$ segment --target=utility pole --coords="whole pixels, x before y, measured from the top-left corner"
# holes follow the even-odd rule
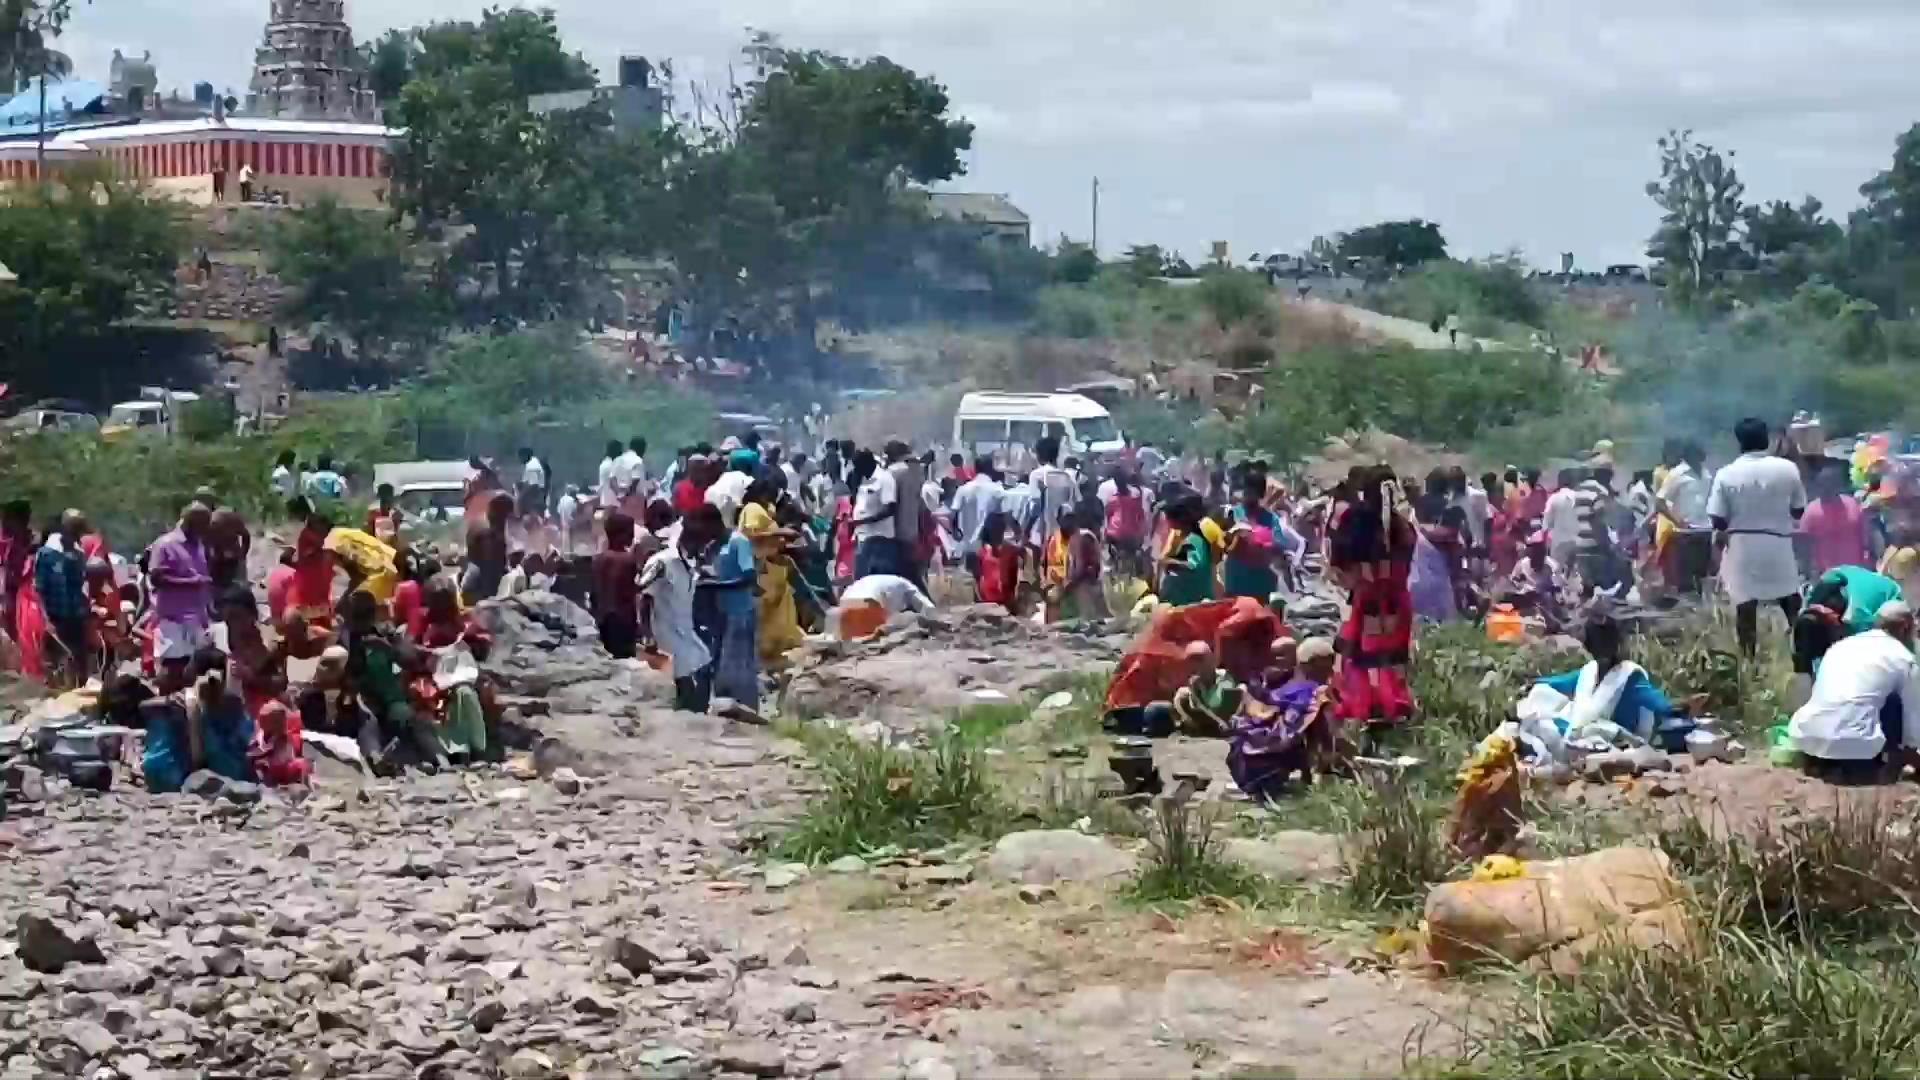
[[[1099,251],[1099,216],[1100,182],[1096,175],[1092,182],[1092,215],[1091,248],[1097,258]]]

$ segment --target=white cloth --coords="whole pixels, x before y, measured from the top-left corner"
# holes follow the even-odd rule
[[[296,476],[286,465],[276,465],[270,474],[270,487],[283,500],[291,499],[296,494]]]
[[[998,482],[986,474],[979,474],[958,489],[955,496],[954,509],[955,526],[963,556],[977,553],[981,530],[987,516],[998,509],[1004,490]]]
[[[783,461],[779,467],[785,479],[787,492],[797,498],[804,498],[806,494],[799,471],[789,462]]]
[[[1757,600],[1776,600],[1799,592],[1801,581],[1792,541],[1797,525],[1794,512],[1804,510],[1807,499],[1798,469],[1791,461],[1754,451],[1726,466],[1715,476],[1708,498],[1707,510],[1709,517],[1727,520],[1729,537],[1720,573],[1729,596],[1736,604]]]
[[[853,515],[856,522],[880,513],[886,506],[897,503],[897,485],[893,476],[885,469],[877,469],[856,492]],[[890,514],[877,521],[854,525],[855,542],[873,538],[895,538],[895,515]]]
[[[870,575],[849,585],[842,593],[842,603],[875,602],[884,607],[890,616],[910,611],[925,612],[934,610],[934,603],[910,581],[894,575]]]
[[[1580,522],[1578,498],[1574,487],[1562,487],[1554,492],[1545,503],[1542,516],[1543,524],[1549,535],[1550,547],[1556,550],[1577,546],[1580,533]]]
[[[705,500],[719,509],[726,526],[730,529],[734,527],[746,493],[752,482],[752,477],[747,474],[738,472],[727,472],[711,484],[705,494]]]
[[[1618,662],[1603,678],[1598,675],[1598,663],[1590,660],[1581,670],[1577,678],[1575,694],[1566,713],[1569,734],[1577,738],[1583,730],[1601,724],[1612,724],[1616,710],[1630,680],[1643,669],[1630,662]],[[1642,709],[1642,716],[1637,719],[1635,734],[1644,737],[1651,734],[1652,717]]]
[[[1886,632],[1876,629],[1844,639],[1832,646],[1821,663],[1809,700],[1792,717],[1787,728],[1795,750],[1825,760],[1867,760],[1879,755],[1887,744],[1880,726],[1880,712],[1890,695],[1899,694],[1902,711],[1901,745],[1914,748],[1920,741],[1920,663],[1909,648]]]
[[[523,467],[521,478],[521,485],[530,488],[545,488],[547,483],[547,473],[544,465],[537,456],[530,456]]]
[[[652,599],[651,628],[655,644],[672,659],[672,674],[676,679],[694,675],[712,662],[712,656],[695,631],[693,613],[696,573],[676,545],[651,556],[644,565],[639,580],[640,591]]]
[[[1683,528],[1702,531],[1711,527],[1711,520],[1707,511],[1709,492],[1707,481],[1688,464],[1684,463],[1671,468],[1657,496],[1668,505],[1671,514]]]
[[[601,506],[610,509],[618,505],[621,499],[621,493],[616,484],[618,464],[614,457],[602,458],[598,471],[598,483],[597,490],[598,500]]]

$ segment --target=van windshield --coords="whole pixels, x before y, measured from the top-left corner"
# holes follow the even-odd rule
[[[1117,427],[1111,417],[1099,417],[1077,418],[1072,421],[1076,441],[1087,444],[1112,442],[1120,439]]]

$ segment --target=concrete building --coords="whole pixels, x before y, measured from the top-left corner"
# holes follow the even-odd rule
[[[351,29],[346,22],[344,0],[273,0],[243,110],[248,115],[300,120],[377,121],[378,113],[364,57],[356,50]]]
[[[78,163],[98,162],[182,200],[203,205],[214,203],[215,173],[225,173],[226,201],[238,200],[238,177],[242,166],[252,166],[256,196],[267,191],[283,193],[289,203],[301,204],[327,194],[345,205],[370,208],[384,205],[389,187],[388,168],[392,141],[398,133],[378,124],[235,117],[107,125],[65,129],[47,139],[46,158],[49,172]],[[28,138],[0,141],[0,184],[38,180],[36,142]]]
[[[1013,204],[1005,194],[946,192],[929,193],[929,210],[937,218],[972,223],[980,227],[987,238],[1011,247],[1032,247],[1030,217]]]
[[[653,70],[650,62],[639,56],[622,56],[618,62],[619,80],[617,85],[535,95],[528,98],[528,109],[540,114],[584,108],[597,104],[605,106],[610,112],[616,130],[622,133],[658,132],[663,126],[665,111],[664,90],[653,83]]]

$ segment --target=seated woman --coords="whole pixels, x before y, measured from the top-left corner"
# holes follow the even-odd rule
[[[1686,713],[1686,707],[1676,705],[1652,684],[1643,668],[1623,658],[1623,635],[1616,620],[1605,614],[1594,614],[1587,619],[1581,639],[1592,659],[1581,668],[1538,681],[1571,700],[1556,722],[1564,734],[1574,732],[1593,724],[1609,721],[1640,738],[1650,741],[1665,719]]]
[[[1310,637],[1294,650],[1298,664],[1290,673],[1279,663],[1248,687],[1233,722],[1227,761],[1231,774],[1242,791],[1256,800],[1270,800],[1282,795],[1296,773],[1304,784],[1311,784],[1316,768],[1325,771],[1334,747],[1335,691],[1331,684],[1336,655],[1330,640]]]
[[[204,648],[192,654],[176,644],[156,658],[159,672],[157,684],[158,695],[139,706],[147,730],[142,769],[149,791],[160,792],[178,791],[192,772],[205,769],[231,779],[253,781],[254,775],[248,753],[253,737],[253,725],[241,698],[227,686],[227,657],[216,649]]]
[[[1502,591],[1503,598],[1519,612],[1539,616],[1549,632],[1560,633],[1567,623],[1571,590],[1565,570],[1551,557],[1549,535],[1543,530],[1538,530],[1527,537],[1526,554],[1513,568]]]
[[[421,649],[409,655],[408,694],[416,715],[416,738],[442,763],[457,758],[474,759],[487,754],[487,700],[491,690],[483,690],[484,677],[475,666],[440,664],[440,656],[460,646],[477,662],[484,661],[490,652],[491,636],[460,612],[457,592],[451,584],[436,581],[424,592],[425,626],[418,643]],[[425,746],[428,736],[434,741],[431,747]]]
[[[1792,747],[1804,756],[1809,771],[1824,777],[1852,781],[1877,779],[1914,760],[1920,737],[1920,665],[1913,652],[1914,615],[1904,601],[1885,604],[1877,616],[1875,629],[1841,640],[1827,652],[1806,704],[1795,712],[1787,727]]]

